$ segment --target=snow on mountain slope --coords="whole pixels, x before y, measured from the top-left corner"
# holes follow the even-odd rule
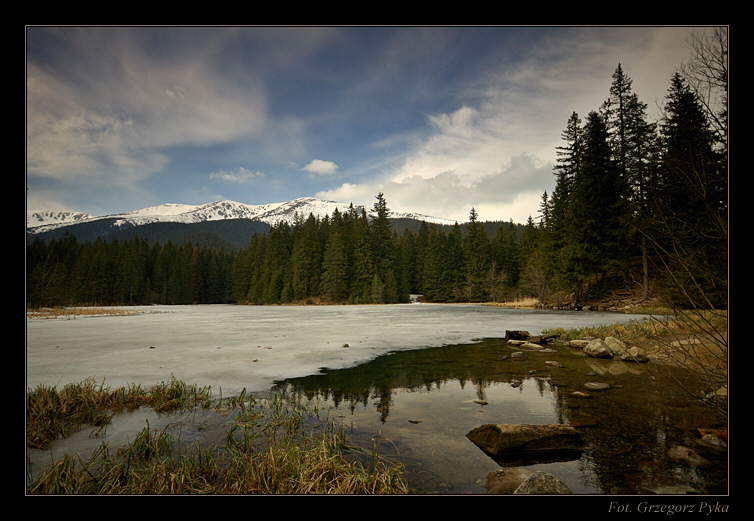
[[[61,212],[46,211],[42,212],[36,212],[27,214],[27,228],[33,228],[43,226],[64,226],[88,220],[93,217],[89,215],[81,212]]]
[[[313,198],[300,198],[291,201],[259,205],[251,205],[225,200],[199,205],[173,204],[169,203],[117,214],[96,217],[77,212],[36,212],[27,214],[27,230],[37,233],[68,225],[105,219],[113,219],[118,227],[126,224],[139,225],[161,222],[193,223],[229,219],[249,219],[262,221],[272,225],[282,221],[293,223],[297,215],[305,220],[311,213],[316,217],[331,216],[336,208],[342,213],[349,209],[350,203],[340,203]],[[390,217],[424,220],[431,223],[452,224],[456,221],[411,213],[407,214],[393,212]],[[362,207],[354,205],[360,212]]]

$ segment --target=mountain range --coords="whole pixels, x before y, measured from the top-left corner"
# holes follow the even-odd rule
[[[282,221],[292,224],[297,218],[306,219],[310,214],[320,218],[332,215],[336,209],[342,213],[348,211],[350,204],[307,197],[285,202],[259,205],[250,205],[227,200],[218,201],[202,205],[192,205],[168,203],[122,213],[102,216],[93,216],[80,212],[27,212],[27,241],[36,236],[47,238],[58,238],[69,232],[80,240],[94,240],[100,237],[119,238],[126,239],[137,235],[151,240],[165,240],[206,242],[210,235],[221,237],[219,241],[228,240],[228,246],[245,244],[254,232],[267,232],[270,227]],[[450,225],[455,224],[453,220],[412,213],[391,212],[390,216],[393,221],[411,221]],[[353,205],[359,212],[364,209],[369,213],[369,208]]]

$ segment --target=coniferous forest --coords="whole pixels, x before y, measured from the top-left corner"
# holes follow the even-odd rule
[[[682,73],[672,75],[660,121],[648,121],[647,105],[632,91],[632,81],[618,64],[604,104],[583,116],[574,112],[565,123],[554,172],[553,191],[544,193],[537,215],[526,223],[486,222],[471,207],[468,221],[451,227],[422,222],[418,228],[398,226],[391,219],[386,195],[379,193],[370,212],[353,208],[323,218],[299,216],[293,224],[278,223],[267,233],[255,233],[247,246],[238,250],[169,242],[149,242],[145,239],[79,241],[70,235],[48,241],[35,238],[26,248],[27,306],[245,303],[256,304],[325,302],[360,303],[407,303],[410,293],[421,294],[429,302],[480,302],[532,296],[543,302],[561,300],[576,306],[618,290],[638,291],[646,299],[659,297],[680,306],[727,307],[728,184],[727,109],[715,110]]]

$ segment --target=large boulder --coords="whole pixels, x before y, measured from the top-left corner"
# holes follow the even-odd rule
[[[575,339],[569,340],[566,344],[567,346],[580,349],[583,349],[589,345],[589,343],[594,339],[590,338],[589,339],[583,338],[585,339]]]
[[[627,347],[625,343],[618,339],[611,336],[609,336],[604,339],[605,344],[610,351],[614,356],[621,356],[626,351]]]
[[[612,358],[613,354],[612,352],[604,340],[598,338],[589,342],[589,343],[583,350],[586,355],[596,358]]]
[[[641,348],[637,347],[630,347],[619,356],[624,361],[629,361],[643,363],[648,362],[649,358],[647,354]]]

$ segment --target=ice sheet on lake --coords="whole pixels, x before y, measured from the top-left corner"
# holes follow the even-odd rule
[[[127,316],[109,316],[46,320],[26,319],[26,384],[29,389],[41,384],[59,386],[79,382],[92,377],[112,388],[135,384],[147,386],[170,380],[173,376],[187,383],[216,388],[226,397],[245,389],[250,392],[264,392],[277,380],[314,374],[325,368],[342,368],[356,365],[392,351],[470,342],[481,338],[504,337],[506,330],[523,329],[536,334],[547,328],[572,327],[640,320],[641,316],[615,313],[550,311],[512,309],[479,305],[404,304],[373,306],[245,306],[223,305],[193,306],[153,306],[140,309],[146,313]]]

